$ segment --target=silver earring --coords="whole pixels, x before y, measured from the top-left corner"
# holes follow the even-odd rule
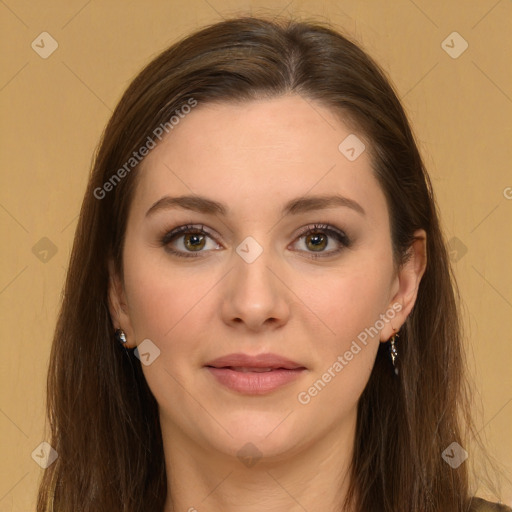
[[[398,369],[396,366],[396,360],[398,357],[398,353],[397,349],[395,345],[395,338],[399,336],[398,334],[393,334],[393,335],[390,340],[390,345],[389,349],[390,351],[391,359],[394,369],[395,374],[398,375]]]
[[[115,336],[118,342],[119,342],[124,345],[127,341],[126,335],[122,329],[117,329],[115,332]]]

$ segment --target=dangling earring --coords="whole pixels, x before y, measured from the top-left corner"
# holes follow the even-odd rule
[[[395,338],[399,336],[397,332],[395,335],[394,333],[390,339],[390,343],[389,352],[390,350],[391,359],[394,369],[395,374],[398,375],[398,369],[396,366],[396,360],[398,357],[398,353],[397,349],[395,345]]]
[[[115,334],[116,340],[124,346],[124,345],[127,341],[126,335],[122,329],[117,329],[115,332]]]

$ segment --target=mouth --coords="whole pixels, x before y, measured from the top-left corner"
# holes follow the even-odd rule
[[[207,363],[205,367],[217,382],[235,392],[247,395],[261,395],[269,393],[294,381],[308,369],[306,367],[288,359],[272,354],[263,354],[256,356],[249,356],[245,354],[232,354]]]
[[[207,365],[208,368],[224,369],[228,369],[233,371],[240,372],[244,373],[251,372],[261,373],[274,371],[279,370],[294,370],[300,368],[269,367],[267,368],[259,367],[250,367],[228,366],[221,367],[215,366],[211,366]]]
[[[256,372],[263,371],[269,371],[281,369],[288,370],[292,370],[306,367],[301,364],[279,355],[270,353],[265,353],[252,356],[244,353],[233,353],[208,362],[205,366],[216,368],[228,368],[237,371],[252,371]]]

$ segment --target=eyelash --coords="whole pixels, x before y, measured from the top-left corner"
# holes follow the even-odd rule
[[[323,233],[335,238],[343,247],[333,251],[323,252],[318,253],[307,251],[305,252],[310,252],[310,257],[314,258],[319,258],[331,256],[340,252],[345,248],[350,247],[351,241],[345,233],[332,226],[325,224],[315,224],[307,226],[301,231],[296,240],[300,239],[311,234]],[[194,225],[184,225],[174,229],[163,236],[160,241],[161,245],[169,252],[179,257],[188,258],[202,257],[199,254],[206,251],[188,252],[178,251],[169,247],[170,242],[180,235],[187,234],[196,234],[205,235],[212,238],[211,234],[204,230],[204,224],[199,229]]]

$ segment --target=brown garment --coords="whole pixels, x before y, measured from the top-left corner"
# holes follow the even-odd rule
[[[490,502],[478,497],[474,497],[471,502],[471,506],[470,507],[469,512],[512,512],[512,508],[502,504],[498,504]]]

